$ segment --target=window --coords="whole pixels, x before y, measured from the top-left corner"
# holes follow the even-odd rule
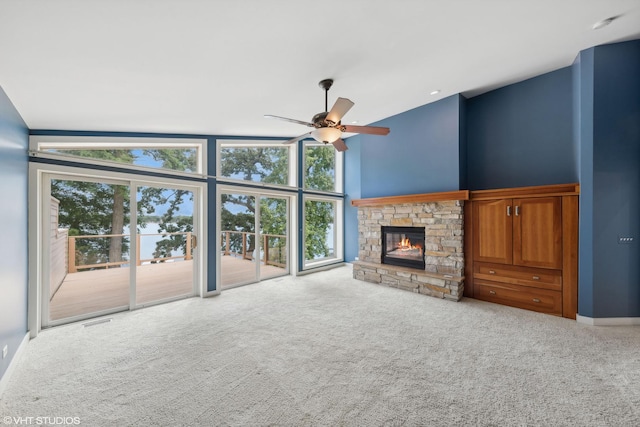
[[[337,152],[333,146],[329,144],[322,144],[310,142],[304,144],[304,189],[328,192],[342,192],[342,153]]]
[[[222,178],[276,185],[294,185],[295,180],[293,170],[295,164],[291,160],[295,151],[295,145],[290,146],[279,143],[252,141],[220,141],[218,154],[219,162],[217,174],[218,178]]]
[[[337,261],[342,259],[342,199],[306,197],[304,205],[304,244],[305,266],[313,266]]]
[[[31,149],[40,156],[51,157],[69,157],[77,159],[89,164],[105,164],[116,165],[132,169],[159,169],[165,172],[184,174],[205,174],[204,155],[205,140],[156,138],[81,137],[73,136],[61,137],[57,136],[31,136]]]

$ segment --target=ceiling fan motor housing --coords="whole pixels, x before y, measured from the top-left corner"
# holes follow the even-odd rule
[[[340,123],[341,122],[335,123],[326,120],[326,118],[328,114],[328,112],[322,112],[315,115],[314,116],[311,121],[317,129],[318,128],[331,126],[333,127],[337,127]]]

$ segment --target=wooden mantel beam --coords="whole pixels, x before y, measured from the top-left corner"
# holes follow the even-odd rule
[[[352,200],[350,205],[358,207],[365,207],[414,203],[437,202],[444,201],[465,200],[469,200],[469,190],[460,190],[458,191],[453,191],[433,193],[415,194],[410,195],[392,196]]]

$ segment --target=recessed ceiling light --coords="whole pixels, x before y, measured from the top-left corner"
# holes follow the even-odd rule
[[[358,120],[355,120],[350,123],[354,124],[357,124],[358,122]]]
[[[435,90],[431,92],[430,91],[430,95],[435,95],[441,92],[439,91],[441,90]]]
[[[592,28],[594,30],[600,29],[610,24],[616,17],[612,17],[605,19],[595,23]]]

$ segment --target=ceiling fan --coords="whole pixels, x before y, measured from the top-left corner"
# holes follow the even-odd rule
[[[329,112],[328,110],[328,91],[331,87],[333,83],[333,79],[326,79],[319,82],[319,86],[325,91],[325,111],[317,114],[312,118],[311,122],[307,122],[273,115],[265,115],[264,118],[273,118],[287,121],[315,128],[314,130],[284,142],[286,144],[294,143],[310,136],[319,142],[326,144],[330,143],[339,151],[346,151],[348,148],[342,138],[342,132],[371,134],[376,135],[387,135],[391,129],[384,127],[345,125],[341,124],[342,117],[353,107],[354,103],[348,99],[339,97]]]

